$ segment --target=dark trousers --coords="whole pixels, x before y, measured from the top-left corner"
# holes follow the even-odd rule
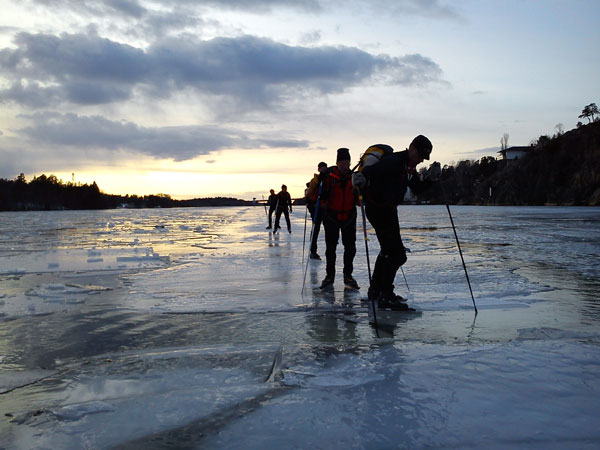
[[[272,217],[274,210],[275,212],[275,208],[274,206],[270,206],[269,208],[268,217],[268,224],[269,228],[272,227]]]
[[[342,238],[342,243],[344,247],[344,266],[343,271],[344,275],[351,275],[353,271],[353,262],[356,252],[356,213],[355,209],[350,218],[344,221],[338,221],[335,213],[326,214],[323,219],[323,224],[325,232],[326,250],[326,272],[327,276],[333,278],[335,274],[336,250],[339,239],[340,231]]]
[[[394,287],[393,285],[396,274],[398,270],[407,260],[405,249],[401,238],[397,210],[396,206],[388,207],[377,207],[367,203],[366,208],[366,215],[369,221],[374,228],[380,245],[380,252],[377,257],[372,276],[370,290],[377,292],[392,292]]]
[[[312,233],[312,237],[310,249],[310,253],[317,253],[317,241],[322,223],[323,209],[319,207],[320,211],[316,211],[317,215],[315,222],[315,207],[312,203],[307,203],[307,207],[309,211],[311,218],[313,222]]]
[[[280,227],[280,218],[282,213],[284,214],[287,225],[288,232],[289,231],[291,231],[291,225],[289,216],[289,212],[287,208],[283,209],[278,208],[276,214],[275,226],[275,230]]]

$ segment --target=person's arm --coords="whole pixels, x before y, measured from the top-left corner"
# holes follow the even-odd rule
[[[433,183],[430,179],[421,180],[418,173],[413,173],[408,182],[408,185],[414,194],[420,194],[425,191],[429,189]]]

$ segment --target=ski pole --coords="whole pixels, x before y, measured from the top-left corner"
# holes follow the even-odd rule
[[[454,233],[457,245],[461,259],[466,278],[470,292],[475,312],[476,316],[478,312],[476,305],[472,289],[467,270],[462,251],[458,237],[455,225],[453,219],[445,193],[441,181],[440,186],[442,194],[445,204],[451,223]]]
[[[266,203],[265,201],[264,206],[265,213],[268,217],[267,206],[266,208]],[[262,195],[262,198],[264,202],[264,195]]]
[[[400,268],[402,272],[405,282],[406,286],[408,291],[410,292],[410,289],[404,272],[402,266]]]
[[[322,192],[323,181],[321,179],[319,186],[317,201],[316,200],[315,210],[312,222],[310,237],[310,241],[312,245],[312,238],[316,222],[317,222],[319,210],[321,194]],[[310,256],[310,251],[307,261],[306,259],[306,264],[304,273],[303,286],[302,284],[301,296],[303,294],[308,267],[309,260]]]
[[[365,245],[366,256],[367,262],[368,271],[369,283],[371,283],[371,276],[370,261],[368,247],[368,239],[366,227],[366,217],[365,210],[363,202],[363,198],[361,194],[359,194],[359,201],[362,214],[363,224],[363,230]]]
[[[304,229],[303,244],[303,248],[302,261],[304,261],[305,247],[306,239],[307,218],[308,210],[308,205],[306,205],[305,216]]]
[[[366,222],[366,218],[365,207],[364,207],[362,194],[358,190],[359,196],[359,202],[362,214],[363,224],[363,232],[364,238],[367,263],[368,271],[369,283],[371,286],[371,274],[369,254],[368,247],[368,240]],[[378,330],[377,315],[375,306],[375,302],[373,298],[371,298],[371,303],[373,314],[375,329]]]

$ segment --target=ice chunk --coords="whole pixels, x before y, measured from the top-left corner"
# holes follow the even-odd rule
[[[70,421],[78,420],[87,415],[115,411],[115,407],[109,403],[104,401],[93,401],[84,403],[68,405],[52,411],[52,412],[59,420]]]

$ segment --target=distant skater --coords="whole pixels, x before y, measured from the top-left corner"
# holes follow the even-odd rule
[[[359,289],[359,285],[352,276],[353,268],[353,262],[356,252],[356,230],[357,212],[356,208],[358,197],[352,183],[350,165],[350,154],[348,148],[340,148],[337,152],[336,166],[332,166],[318,176],[323,182],[321,200],[326,204],[323,213],[323,224],[325,232],[326,248],[326,275],[321,284],[321,289],[331,286],[334,282],[335,276],[336,250],[340,234],[344,248],[343,261],[344,284],[350,289]]]
[[[317,252],[317,242],[322,222],[324,205],[320,204],[320,211],[315,211],[319,192],[319,187],[320,183],[319,179],[319,175],[327,169],[327,164],[324,162],[320,162],[317,168],[319,173],[315,173],[308,185],[308,188],[306,194],[306,201],[307,207],[314,225],[313,227],[311,244],[310,249],[310,259],[320,260],[321,259]],[[315,212],[317,213],[315,221]]]
[[[282,189],[277,195],[277,201],[276,216],[274,232],[281,228],[280,225],[280,218],[282,213],[284,214],[287,225],[288,232],[291,233],[291,224],[289,214],[292,210],[291,196],[287,191],[287,185],[282,185]]]
[[[271,229],[272,227],[272,216],[277,207],[277,202],[278,198],[273,189],[270,189],[270,194],[268,198],[267,203],[269,205],[268,220],[268,225],[265,229]]]

